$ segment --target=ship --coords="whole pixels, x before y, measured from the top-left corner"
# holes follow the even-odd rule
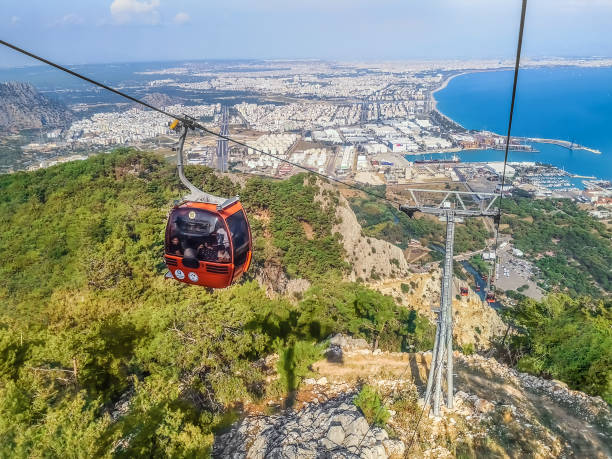
[[[462,161],[461,160],[457,155],[453,155],[450,159],[436,159],[422,160],[418,160],[414,161],[414,164],[454,164],[459,163]]]

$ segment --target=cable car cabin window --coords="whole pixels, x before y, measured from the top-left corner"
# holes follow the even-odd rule
[[[241,210],[227,218],[227,222],[230,232],[234,249],[234,263],[236,267],[242,266],[245,263],[249,249],[249,231],[244,212]]]
[[[220,263],[228,263],[232,261],[229,251],[229,242],[227,236],[227,231],[222,219],[217,215],[202,209],[186,208],[178,208],[173,211],[170,218],[170,229],[169,236],[166,246],[166,253],[170,255],[181,256],[185,265],[195,268],[199,267],[199,261],[204,261]]]

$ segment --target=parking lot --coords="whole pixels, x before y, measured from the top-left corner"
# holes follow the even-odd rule
[[[499,251],[499,261],[495,278],[495,283],[497,287],[503,290],[516,290],[524,285],[529,287],[520,293],[535,299],[540,299],[545,295],[542,291],[531,278],[534,277],[535,267],[528,261],[520,257],[515,256],[508,245],[504,250]]]

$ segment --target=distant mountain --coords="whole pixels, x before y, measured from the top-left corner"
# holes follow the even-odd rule
[[[73,118],[72,112],[62,103],[51,99],[41,94],[31,84],[18,82],[0,83],[0,130],[36,129],[46,127],[52,128],[66,126]]]
[[[155,92],[148,94],[142,98],[143,101],[157,107],[166,107],[172,105],[181,103],[181,99],[174,97],[169,96],[165,94]]]

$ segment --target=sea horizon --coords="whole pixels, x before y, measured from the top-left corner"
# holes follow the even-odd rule
[[[612,67],[582,68],[562,67],[525,68],[519,72],[517,96],[511,136],[563,140],[601,151],[601,155],[579,149],[571,150],[562,146],[531,142],[537,152],[509,151],[508,162],[530,161],[550,164],[562,168],[573,174],[596,177],[600,179],[612,180],[612,136],[608,135],[608,126],[612,125]],[[491,69],[487,71],[465,71],[449,76],[433,95],[436,111],[469,130],[487,130],[506,136],[512,86],[512,70]],[[497,150],[462,150],[455,153],[465,162],[484,162],[503,161],[505,152]],[[407,156],[408,160],[440,157],[449,153],[429,153]]]

